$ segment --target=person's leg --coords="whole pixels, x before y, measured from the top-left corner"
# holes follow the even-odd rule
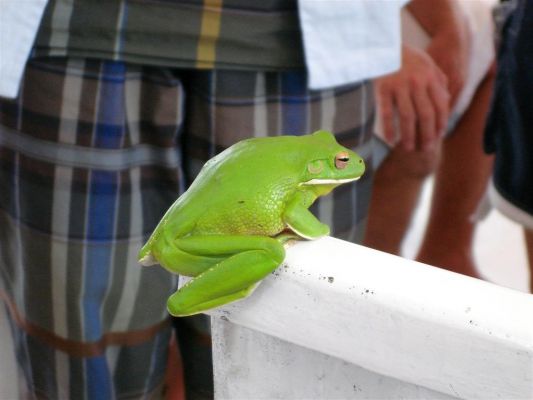
[[[214,395],[213,380],[213,371],[211,341],[210,328],[210,320],[208,316],[203,314],[186,317],[172,318],[181,359],[184,381],[184,391],[186,399],[205,400],[213,399]],[[175,386],[179,386],[179,382],[176,378],[176,375],[169,376],[169,381],[174,382]],[[168,396],[167,400],[179,400],[180,391],[178,389],[176,398]],[[180,371],[175,371],[177,375]]]
[[[527,256],[528,260],[529,268],[529,289],[532,294],[533,292],[533,230],[528,229],[524,227],[524,235],[525,239]]]
[[[137,253],[149,233],[178,194],[179,180],[179,158],[174,145],[180,122],[180,86],[172,79],[166,79],[163,73],[112,61],[60,59],[39,59],[28,62],[20,96],[14,101],[0,99],[0,264],[0,295],[9,306],[17,356],[31,398],[142,398],[162,393],[171,330],[165,306],[167,297],[174,291],[176,280],[161,268],[142,268],[137,261]]]
[[[408,229],[418,201],[422,186],[425,180],[435,169],[439,154],[439,150],[424,152],[413,151],[409,152],[397,147],[392,149],[375,173],[369,217],[364,245],[379,250],[394,254],[400,255],[402,242]]]
[[[475,277],[479,276],[472,258],[472,251],[475,223],[472,218],[485,191],[492,168],[492,158],[483,152],[482,143],[486,117],[490,102],[494,77],[492,68],[477,90],[471,104],[452,133],[443,143],[441,160],[436,173],[434,189],[427,229],[417,257],[419,261]]]

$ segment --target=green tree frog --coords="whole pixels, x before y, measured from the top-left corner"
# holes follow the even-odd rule
[[[325,195],[339,185],[359,179],[365,170],[363,159],[352,151],[339,145],[332,134],[326,131],[318,131],[312,134],[301,136],[283,136],[247,139],[237,143],[208,161],[188,190],[171,206],[139,253],[139,262],[143,265],[159,264],[171,272],[194,278],[168,298],[167,306],[169,313],[175,316],[186,316],[202,312],[248,296],[261,280],[281,264],[285,256],[284,244],[290,239],[314,239],[329,234],[329,227],[318,220],[308,209],[319,196]]]

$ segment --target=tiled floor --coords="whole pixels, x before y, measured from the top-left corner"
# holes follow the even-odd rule
[[[476,236],[475,249],[475,256],[482,273],[488,280],[518,290],[527,291],[527,277],[526,258],[521,229],[495,211],[492,211],[489,215],[480,225]],[[3,307],[0,307],[0,400],[18,399],[16,369],[11,338]],[[430,181],[426,186],[421,204],[414,221],[413,227],[404,244],[404,252],[406,256],[412,256],[416,250],[417,244],[420,236],[423,231],[423,221],[428,211]]]

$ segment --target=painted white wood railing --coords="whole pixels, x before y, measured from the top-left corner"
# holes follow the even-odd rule
[[[299,243],[288,250],[285,263],[264,281],[249,298],[211,312],[214,350],[215,392],[217,399],[342,399],[348,398],[419,399],[465,398],[470,399],[533,399],[533,296],[328,237],[316,241]]]

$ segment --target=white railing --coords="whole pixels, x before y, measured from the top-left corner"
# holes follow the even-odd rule
[[[533,296],[328,237],[316,241],[299,243],[288,250],[286,262],[264,281],[249,298],[211,312],[212,318],[216,399],[263,399],[401,398],[533,399]]]

